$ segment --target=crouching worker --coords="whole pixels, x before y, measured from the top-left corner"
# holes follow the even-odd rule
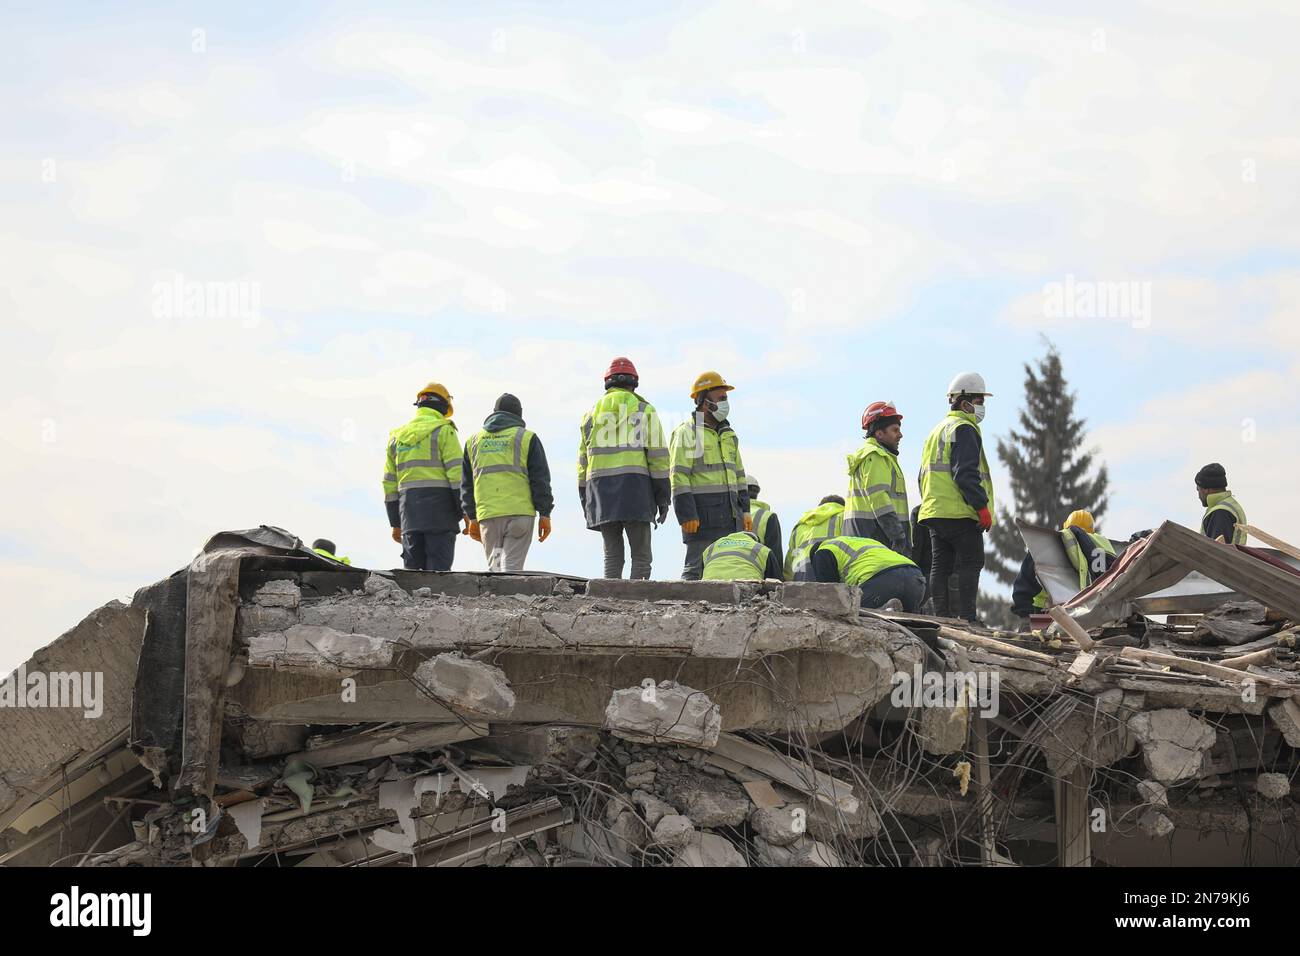
[[[763,544],[754,532],[734,532],[713,543],[704,551],[702,581],[761,581],[765,579],[782,580],[782,569],[779,557],[772,549]]]
[[[868,609],[881,608],[895,601],[901,610],[911,613],[919,611],[925,596],[926,586],[925,576],[913,561],[871,538],[840,536],[821,541],[813,550],[812,561],[816,580],[825,583],[842,583],[862,588],[861,606]]]

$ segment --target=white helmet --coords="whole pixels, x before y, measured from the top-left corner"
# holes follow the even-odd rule
[[[970,395],[982,395],[991,397],[993,393],[987,391],[985,381],[981,374],[969,372],[960,374],[954,378],[948,389],[948,399],[950,404],[956,401],[958,396],[963,394]]]

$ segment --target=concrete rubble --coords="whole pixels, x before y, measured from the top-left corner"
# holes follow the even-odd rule
[[[130,605],[108,604],[24,665],[27,672],[94,671],[104,675],[103,714],[92,720],[71,709],[0,709],[0,862],[6,865],[183,866],[823,867],[1005,865],[1172,864],[1211,833],[1223,862],[1300,863],[1294,796],[1300,724],[1300,677],[1287,617],[1242,605],[1247,574],[1234,566],[1233,606],[1212,619],[1094,618],[1081,638],[1067,633],[1008,634],[927,616],[858,611],[856,590],[828,584],[596,581],[546,574],[445,574],[340,569],[277,528],[218,534],[187,570],[141,590]],[[1099,807],[1109,822],[1102,833],[1077,828]],[[1285,589],[1281,571],[1269,577],[1270,595]],[[932,699],[911,682],[932,677]]]

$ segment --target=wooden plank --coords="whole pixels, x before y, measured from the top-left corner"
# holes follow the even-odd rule
[[[1220,661],[1220,666],[1243,671],[1252,666],[1268,666],[1276,661],[1276,651],[1272,648]]]
[[[940,636],[963,644],[997,652],[1006,656],[1016,657],[1054,666],[1058,663],[1057,658],[1000,641],[943,625],[940,629]]]
[[[1238,551],[1235,547],[1217,545],[1192,531],[1168,521],[1149,543],[1190,570],[1198,570],[1219,583],[1285,614],[1293,620],[1300,621],[1300,576]]]
[[[1058,866],[1072,868],[1092,867],[1091,834],[1091,822],[1089,812],[1089,788],[1092,770],[1080,764],[1068,776],[1054,779],[1054,787],[1058,848]]]
[[[1249,524],[1240,526],[1248,535],[1295,559],[1300,560],[1300,549]]]
[[[774,780],[801,792],[814,796],[821,801],[850,815],[855,814],[859,808],[859,801],[853,794],[852,785],[815,769],[811,765],[783,756],[731,734],[722,734],[714,751],[718,755],[744,765]]]
[[[1120,654],[1121,659],[1146,662],[1229,681],[1234,684],[1240,684],[1244,676],[1241,671],[1219,664],[1196,660],[1192,660],[1169,654],[1163,654],[1130,647],[1125,647]],[[1260,675],[1249,675],[1257,683],[1283,686],[1290,682]],[[1300,683],[1296,687],[1300,691]]]
[[[1055,623],[1085,651],[1089,651],[1093,649],[1095,643],[1085,629],[1077,622],[1062,608],[1058,606],[1050,608],[1048,612]]]

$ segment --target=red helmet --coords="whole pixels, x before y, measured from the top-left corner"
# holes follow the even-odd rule
[[[624,357],[620,357],[613,360],[608,370],[605,374],[605,379],[608,380],[619,375],[625,375],[639,379],[639,375],[635,366],[630,359]]]
[[[873,423],[882,418],[897,418],[901,422],[903,418],[892,402],[879,401],[871,404],[863,413],[861,422],[863,430],[869,432]]]

